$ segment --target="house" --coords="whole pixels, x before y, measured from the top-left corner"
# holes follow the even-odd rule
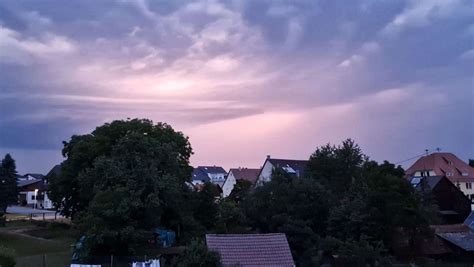
[[[406,175],[409,180],[415,177],[438,176],[445,176],[463,192],[469,199],[474,200],[474,168],[470,166],[452,153],[446,153],[436,152],[419,158],[415,163],[406,170]]]
[[[306,160],[279,159],[272,158],[268,156],[262,167],[259,174],[257,179],[256,186],[260,186],[267,182],[270,182],[272,174],[275,169],[279,169],[290,175],[297,177],[303,177],[308,161]]]
[[[222,266],[240,266],[244,267],[249,266],[295,266],[287,239],[285,234],[281,233],[273,233],[269,234],[206,234],[206,243],[209,250],[216,252],[220,255],[220,259]]]
[[[194,169],[192,175],[192,183],[195,185],[202,184],[206,182],[210,182],[214,184],[218,184],[221,188],[225,180],[227,173],[222,167],[218,166],[199,166],[195,168]]]
[[[222,187],[223,195],[224,198],[230,195],[237,181],[242,180],[247,181],[254,185],[257,180],[258,176],[260,172],[260,169],[242,168],[238,167],[240,168],[234,168],[230,169],[226,179]]]
[[[47,192],[47,183],[45,179],[30,179],[28,180],[18,180],[17,183],[19,194],[18,198],[19,198],[20,205],[25,205],[36,208],[43,209],[53,209],[53,203],[49,198]]]
[[[438,206],[440,216],[444,219],[445,223],[449,223],[453,224],[458,223],[462,223],[469,215],[471,211],[471,202],[468,197],[463,194],[460,189],[453,184],[446,176],[429,176],[425,177],[415,177],[409,182],[419,190],[427,190],[431,193]]]

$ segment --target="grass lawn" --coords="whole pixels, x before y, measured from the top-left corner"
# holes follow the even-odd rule
[[[10,248],[14,249],[16,253],[17,257],[49,253],[61,252],[70,251],[70,243],[52,240],[43,240],[38,238],[25,236],[15,233],[11,233],[0,231],[0,245]]]
[[[43,266],[43,260],[46,266],[68,266],[71,258],[71,244],[75,243],[77,232],[68,228],[70,226],[53,223],[42,223],[26,221],[8,221],[6,227],[0,228],[0,246],[4,246],[15,250],[17,267],[28,266],[30,267]]]

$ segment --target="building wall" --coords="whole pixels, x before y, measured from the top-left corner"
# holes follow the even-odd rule
[[[46,192],[38,192],[38,200],[36,201],[34,195],[35,197],[35,192],[33,191],[24,191],[19,193],[22,195],[25,195],[26,204],[32,207],[36,204],[37,204],[37,208],[41,208],[41,204],[44,209],[51,209],[53,208],[53,204],[51,200],[49,198]],[[45,194],[43,195],[39,196],[41,195],[39,194]]]
[[[267,160],[262,168],[262,169],[258,179],[257,186],[259,186],[264,185],[262,184],[268,182],[271,180],[271,176],[273,171],[274,166],[268,161]]]
[[[219,173],[209,173],[208,176],[211,180],[212,183],[221,182],[223,182],[225,179],[225,175],[227,174]]]
[[[223,192],[223,196],[224,198],[229,196],[231,193],[236,183],[236,180],[232,172],[230,172],[222,188]]]
[[[454,182],[455,185],[472,201],[474,201],[474,183],[468,182]]]

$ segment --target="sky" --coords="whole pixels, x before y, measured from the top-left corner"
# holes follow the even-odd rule
[[[437,147],[456,154],[465,161],[474,156],[474,6],[471,0],[365,0],[343,1],[324,0],[266,1],[160,1],[132,0],[110,1],[83,0],[69,1],[4,0],[0,3],[0,155],[10,152],[16,160],[18,172],[46,172],[61,160],[62,141],[68,141],[71,135],[89,133],[97,126],[116,119],[145,118],[168,123],[188,136],[194,151],[191,161],[192,165],[221,165],[225,167],[260,167],[266,157],[305,159],[318,147],[327,143],[338,144],[346,138],[353,138],[371,159],[398,162]]]

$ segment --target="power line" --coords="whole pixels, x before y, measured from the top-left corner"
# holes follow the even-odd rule
[[[393,164],[397,165],[401,163],[403,163],[426,155],[427,156],[430,152],[434,152],[435,151],[439,152],[442,150],[439,147],[435,149],[426,149],[424,153],[422,154],[417,155],[404,160],[399,161]]]

